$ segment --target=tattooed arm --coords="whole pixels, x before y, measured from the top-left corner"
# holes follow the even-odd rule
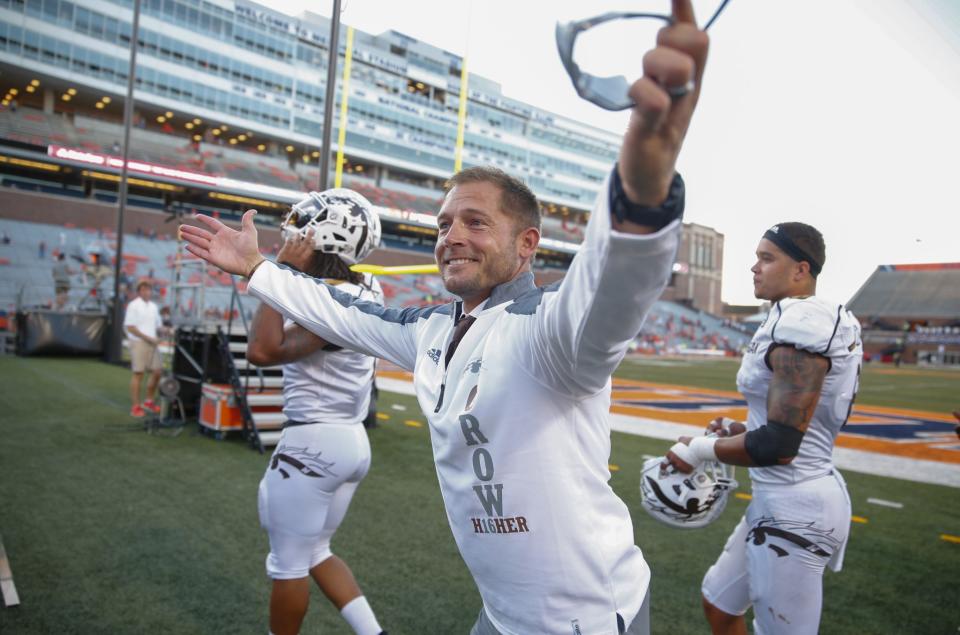
[[[324,340],[295,323],[285,328],[282,315],[262,302],[254,317],[251,325],[246,357],[251,363],[261,367],[295,362],[323,348],[327,344]]]
[[[823,356],[802,351],[786,344],[774,349],[767,357],[773,373],[767,397],[767,424],[756,430],[718,439],[713,447],[717,459],[724,463],[750,467],[788,464],[793,460],[811,420],[818,401],[825,376],[829,369],[829,361]],[[667,460],[681,471],[688,472],[692,470],[692,466],[672,451],[667,454]],[[689,446],[691,437],[681,437],[680,442]]]

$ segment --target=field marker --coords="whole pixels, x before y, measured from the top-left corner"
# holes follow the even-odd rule
[[[620,470],[620,469],[619,465],[614,464],[610,464],[609,463],[608,468],[611,472],[615,472]]]
[[[738,492],[734,494],[736,498],[744,500],[752,500],[752,495],[744,493]]]
[[[386,420],[390,419],[390,415],[386,413],[380,412],[378,412],[376,416],[378,420]]]
[[[875,498],[868,498],[866,502],[877,505],[897,509],[902,509],[903,505],[902,503]]]
[[[941,534],[940,537],[944,541],[953,543],[960,544],[960,536],[956,536],[947,534]]]
[[[647,454],[642,454],[641,457],[644,460],[648,460],[653,458],[657,458],[653,455]]]
[[[400,404],[393,404],[392,403],[391,408],[398,411],[405,411],[406,407]]]
[[[404,423],[406,426],[416,428],[420,428],[424,426],[421,422],[414,420],[405,420]]]
[[[0,537],[0,588],[5,606],[16,606],[20,604],[9,563],[2,541],[2,537]]]
[[[851,521],[854,522],[862,524],[866,524],[869,522],[867,518],[859,516],[854,515],[852,516],[851,517]]]

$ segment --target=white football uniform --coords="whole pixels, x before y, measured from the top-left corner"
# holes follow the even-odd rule
[[[367,415],[374,370],[374,358],[347,350],[321,350],[299,361],[284,365],[284,413],[288,420],[259,487],[258,506],[261,523],[269,534],[270,548],[266,561],[267,574],[274,579],[293,579],[306,577],[310,569],[332,555],[329,542],[343,519],[353,495],[370,466],[370,446],[362,423]],[[367,273],[362,284],[340,283],[335,288],[347,295],[381,304],[383,296],[379,283]]]
[[[854,316],[841,305],[815,297],[786,299],[776,303],[752,340],[737,376],[738,388],[748,402],[747,430],[755,430],[767,422],[767,395],[773,374],[768,364],[768,355],[776,346],[788,346],[824,356],[830,363],[818,402],[796,457],[789,465],[749,468],[754,493],[746,514],[729,539],[723,553],[704,578],[702,593],[709,602],[728,614],[741,615],[753,605],[755,633],[817,633],[822,603],[822,575],[826,565],[839,572],[848,535],[851,513],[850,502],[842,476],[833,465],[832,454],[835,438],[848,418],[858,387],[862,355],[861,327]]]
[[[460,307],[456,304],[426,308],[388,309],[359,301],[319,282],[268,262],[257,268],[248,291],[330,342],[390,360],[414,373],[415,392],[430,429],[437,474],[453,536],[482,596],[486,616],[498,632],[507,635],[550,634],[615,635],[638,614],[649,586],[650,570],[635,542],[629,510],[609,486],[611,376],[669,278],[678,243],[679,220],[651,235],[622,234],[612,230],[607,196],[600,196],[588,225],[585,240],[561,284],[537,289],[529,272],[496,287],[448,363],[443,363]]]

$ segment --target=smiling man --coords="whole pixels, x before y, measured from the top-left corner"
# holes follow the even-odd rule
[[[657,46],[643,58],[643,75],[629,90],[635,104],[619,157],[598,198],[581,247],[561,284],[537,289],[530,266],[540,240],[540,214],[536,198],[524,183],[494,168],[469,168],[451,178],[438,219],[439,233],[435,253],[447,289],[461,300],[440,307],[388,309],[354,299],[325,284],[265,261],[258,251],[252,210],[245,215],[239,233],[206,216],[198,218],[206,227],[181,226],[190,251],[227,271],[250,277],[248,291],[330,343],[387,359],[413,372],[416,396],[429,424],[436,468],[451,530],[484,602],[472,632],[478,635],[558,634],[605,635],[649,633],[649,568],[635,543],[629,511],[608,484],[610,378],[668,280],[678,244],[684,192],[675,164],[698,98],[707,53],[708,37],[695,26],[690,0],[673,1],[674,23],[660,31]]]

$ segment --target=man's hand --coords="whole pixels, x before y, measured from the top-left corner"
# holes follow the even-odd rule
[[[746,428],[744,424],[727,417],[717,417],[709,423],[706,429],[706,434],[712,434],[718,437],[722,437],[735,436],[746,432]]]
[[[690,456],[688,448],[691,440],[690,436],[681,436],[678,441],[666,454],[666,462],[663,466],[669,465],[678,471],[684,473],[691,473],[696,466],[687,461],[696,462],[694,458]]]
[[[672,0],[673,23],[659,31],[656,47],[643,57],[643,77],[631,86],[629,93],[635,103],[621,149],[618,165],[625,193],[633,203],[655,207],[664,203],[675,171],[675,164],[699,96],[709,43],[708,36],[696,27],[691,0]],[[691,87],[683,96],[672,98],[669,91],[677,91],[685,87]]]
[[[302,272],[310,271],[315,252],[315,246],[313,238],[314,234],[314,229],[309,229],[306,236],[297,234],[286,240],[277,255],[277,263],[289,265]]]
[[[244,213],[241,224],[241,231],[232,230],[218,220],[206,215],[199,214],[194,217],[208,228],[184,224],[179,227],[180,235],[187,243],[186,248],[188,252],[220,268],[228,273],[242,275],[249,277],[256,266],[266,259],[259,252],[257,240],[257,231],[254,225],[253,218],[257,212],[251,209]]]

